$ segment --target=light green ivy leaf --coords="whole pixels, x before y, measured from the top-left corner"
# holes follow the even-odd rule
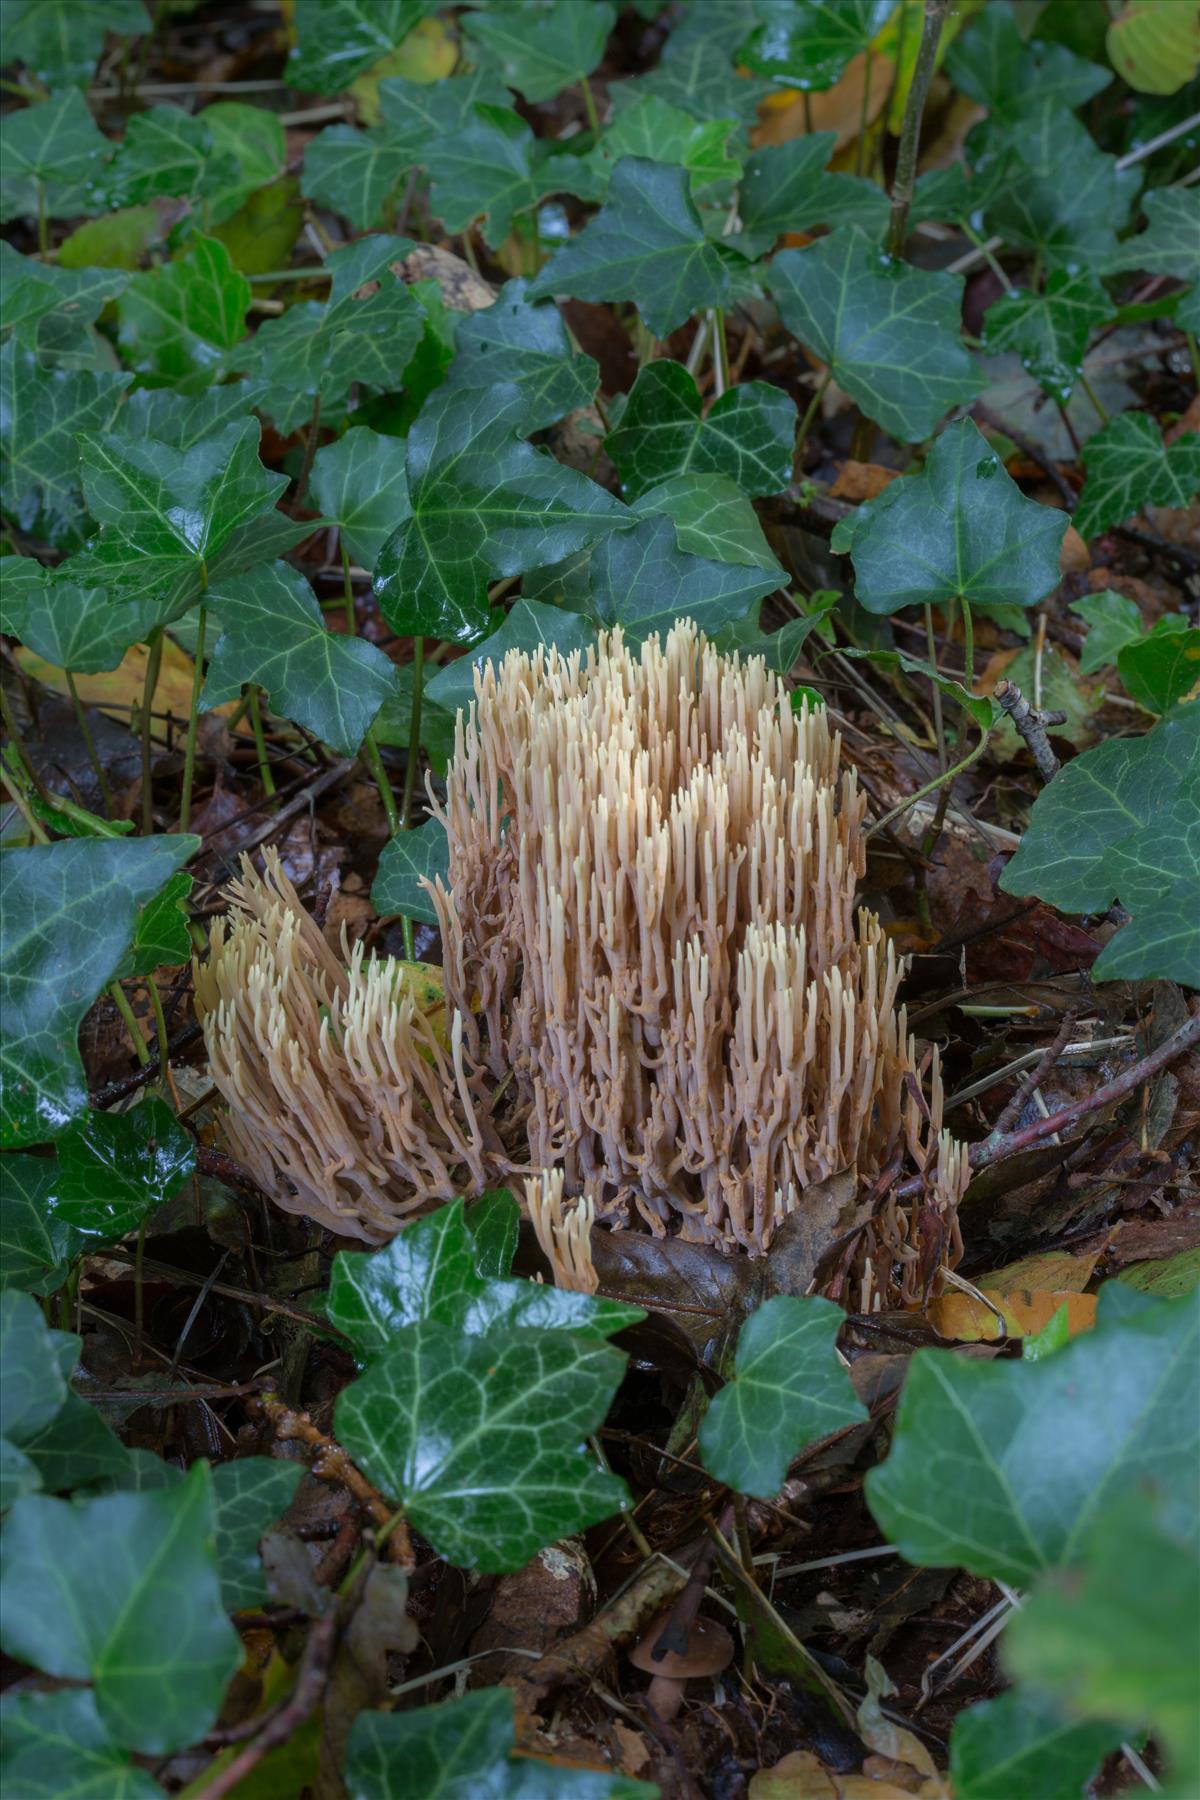
[[[1129,412],[1112,419],[1087,441],[1082,452],[1086,478],[1073,521],[1085,540],[1150,505],[1185,508],[1200,491],[1200,433],[1188,432],[1166,447],[1158,426],[1145,412]]]

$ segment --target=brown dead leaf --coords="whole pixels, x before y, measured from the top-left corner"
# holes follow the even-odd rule
[[[1086,572],[1090,567],[1090,553],[1086,544],[1074,526],[1068,525],[1060,551],[1060,570],[1063,575],[1075,572]]]
[[[861,462],[849,457],[843,464],[834,483],[829,490],[830,497],[858,503],[875,498],[898,477],[900,472],[877,464]]]
[[[526,1666],[528,1658],[511,1652],[524,1650],[543,1655],[561,1638],[576,1630],[595,1605],[596,1585],[588,1557],[579,1539],[568,1539],[543,1549],[527,1566],[500,1579],[492,1593],[490,1613],[468,1642],[471,1655],[492,1652],[475,1665],[470,1676],[472,1686],[491,1686]]]
[[[619,1721],[614,1721],[612,1728],[613,1734],[620,1748],[619,1766],[623,1774],[636,1779],[652,1760],[650,1748],[643,1734],[630,1728]]]
[[[768,97],[760,110],[760,124],[752,136],[755,147],[780,144],[811,131],[836,131],[835,152],[854,141],[859,134],[867,69],[867,58],[861,53],[851,61],[841,79],[830,89],[805,95],[788,89]],[[874,124],[883,111],[892,85],[894,66],[890,59],[876,51],[870,58],[870,86],[867,113],[868,125]]]
[[[940,1781],[923,1780],[916,1789],[898,1787],[894,1782],[878,1780],[867,1774],[838,1774],[828,1768],[812,1752],[795,1750],[770,1769],[759,1771],[750,1779],[747,1800],[910,1800],[914,1791],[920,1800],[944,1800],[946,1790]]]
[[[1064,1303],[1067,1307],[1068,1333],[1072,1336],[1093,1328],[1096,1315],[1096,1296],[1070,1291],[1053,1292],[1021,1290],[1003,1294],[981,1287],[980,1292],[993,1306],[960,1291],[948,1292],[931,1301],[926,1311],[926,1318],[940,1337],[957,1342],[993,1341],[1002,1335],[996,1311],[1004,1317],[1008,1337],[1032,1336],[1041,1331]]]
[[[1182,436],[1191,432],[1200,432],[1200,392],[1192,400],[1185,411],[1174,424],[1167,429],[1163,436],[1166,445],[1171,446]]]

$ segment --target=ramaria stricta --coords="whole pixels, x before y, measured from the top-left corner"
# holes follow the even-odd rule
[[[864,864],[864,798],[823,708],[793,710],[785,685],[757,658],[720,655],[689,621],[633,650],[614,631],[587,653],[515,652],[475,673],[475,706],[459,717],[442,818],[449,832],[449,885],[434,890],[444,952],[445,1014],[430,1018],[397,961],[332,952],[272,856],[262,877],[246,864],[196,984],[214,1080],[228,1104],[230,1145],[279,1203],[341,1233],[381,1242],[423,1208],[518,1175],[560,1170],[566,1196],[588,1195],[598,1222],[760,1253],[811,1184],[847,1168],[878,1202],[855,1256],[860,1297],[917,1296],[932,1272],[957,1257],[956,1209],[967,1178],[965,1150],[942,1129],[942,1093],[935,1054],[923,1096],[914,1044],[896,998],[903,967],[874,915],[853,905]],[[901,1170],[924,1176],[906,1205],[894,1198]]]

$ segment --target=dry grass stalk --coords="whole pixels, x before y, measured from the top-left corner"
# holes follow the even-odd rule
[[[488,1117],[486,1090],[509,1075],[534,1168],[560,1168],[567,1194],[589,1193],[599,1219],[760,1252],[811,1182],[852,1166],[866,1188],[900,1158],[928,1173],[924,1199],[907,1211],[886,1203],[858,1263],[876,1292],[927,1280],[936,1219],[942,1260],[957,1253],[954,1213],[966,1179],[965,1157],[941,1128],[941,1086],[935,1063],[927,1106],[897,993],[902,967],[873,916],[853,908],[864,863],[863,798],[823,710],[793,712],[784,685],[757,659],[724,658],[687,621],[634,652],[614,633],[587,654],[513,653],[476,675],[476,704],[459,723],[443,813],[450,840],[450,886],[437,888],[452,1039],[448,1055],[394,995],[389,963],[338,965],[310,922],[285,925],[295,896],[247,877],[234,895],[241,919],[218,932],[200,996],[216,1081],[237,1112],[236,1145],[258,1173],[272,1154],[308,1213],[373,1238],[395,1229],[414,1208],[487,1185],[504,1159]]]

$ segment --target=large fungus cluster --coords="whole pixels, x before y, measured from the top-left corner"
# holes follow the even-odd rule
[[[337,1231],[381,1241],[421,1208],[523,1172],[560,1170],[567,1195],[587,1194],[600,1222],[760,1252],[812,1183],[851,1167],[879,1207],[860,1237],[857,1263],[867,1291],[911,1293],[956,1251],[955,1210],[967,1177],[964,1150],[941,1129],[941,1090],[935,1061],[925,1095],[897,991],[903,968],[874,916],[853,906],[864,864],[863,799],[823,709],[794,711],[782,682],[757,658],[724,657],[685,621],[634,651],[614,632],[586,654],[514,653],[476,672],[474,706],[459,718],[444,808],[450,851],[449,883],[434,888],[444,951],[445,1019],[430,1019],[393,960],[334,955],[274,861],[262,878],[246,866],[196,989],[215,1081],[229,1105],[232,1146],[271,1193]],[[917,1201],[899,1208],[892,1195],[902,1167],[924,1174]]]

